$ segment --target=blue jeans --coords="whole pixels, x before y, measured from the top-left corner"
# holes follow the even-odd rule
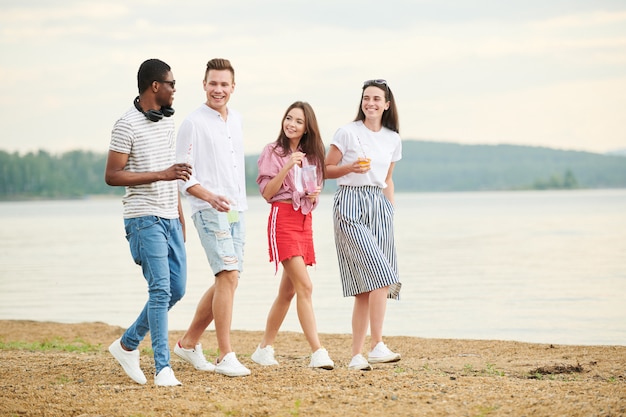
[[[156,373],[165,367],[169,366],[170,356],[168,341],[168,311],[184,296],[186,285],[186,255],[181,223],[178,219],[166,219],[155,216],[145,216],[124,220],[127,239],[129,243],[132,257],[136,264],[140,265],[148,285],[148,300],[135,322],[128,328],[122,337],[122,344],[130,349],[136,349],[147,333],[151,332],[152,347],[154,354]]]

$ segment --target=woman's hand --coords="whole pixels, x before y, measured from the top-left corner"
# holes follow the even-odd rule
[[[317,198],[321,192],[321,186],[317,186],[316,190],[313,192],[306,193],[306,197],[312,202],[314,203]]]
[[[359,174],[363,174],[367,172],[371,169],[371,164],[370,166],[371,159],[367,158],[359,158],[354,162],[352,163],[351,168],[351,172],[357,173]]]
[[[292,168],[295,165],[302,167],[302,162],[305,156],[306,155],[302,152],[293,152],[290,157],[289,161],[286,165],[288,169]]]

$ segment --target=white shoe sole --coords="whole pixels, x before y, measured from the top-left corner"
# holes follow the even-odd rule
[[[372,369],[371,365],[368,363],[364,364],[353,365],[348,367],[349,370],[356,370],[367,371],[371,371]]]
[[[387,363],[391,363],[400,361],[401,359],[400,354],[395,354],[397,355],[392,355],[384,357],[376,358],[377,357],[372,358],[368,358],[368,362],[371,364]]]
[[[221,370],[217,368],[216,367],[215,372],[215,373],[223,375],[230,377],[241,377],[250,375],[251,372],[249,370],[245,371],[237,371]]]

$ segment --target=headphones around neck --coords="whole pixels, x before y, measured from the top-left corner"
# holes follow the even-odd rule
[[[135,108],[140,112],[148,119],[153,122],[157,122],[164,117],[169,117],[173,115],[175,111],[172,107],[163,107],[159,110],[155,110],[151,109],[146,112],[142,109],[139,103],[139,96],[137,96],[134,101]]]

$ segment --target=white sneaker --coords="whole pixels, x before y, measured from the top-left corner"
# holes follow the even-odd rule
[[[215,371],[215,365],[207,361],[203,353],[202,347],[200,343],[197,344],[194,349],[186,349],[181,346],[180,341],[175,344],[174,353],[182,359],[189,363],[193,365],[195,369],[205,371]]]
[[[320,368],[330,370],[334,369],[334,363],[329,356],[327,350],[324,348],[320,348],[311,355],[311,361],[308,367],[316,368]]]
[[[222,360],[218,363],[215,368],[215,372],[221,374],[232,377],[245,376],[250,375],[250,370],[240,363],[237,358],[235,352],[230,352],[224,356]]]
[[[110,345],[108,349],[109,351],[121,365],[125,372],[131,379],[140,384],[146,384],[147,380],[140,367],[140,354],[138,348],[132,351],[128,351],[122,348],[121,342],[121,338],[119,338]]]
[[[352,359],[348,367],[351,370],[360,370],[367,371],[372,370],[372,367],[362,354],[356,354]]]
[[[400,354],[393,352],[381,341],[369,352],[368,357],[368,363],[386,363],[395,362],[399,361],[401,357]]]
[[[177,380],[171,367],[167,366],[160,371],[154,378],[155,385],[160,386],[178,386],[183,384]]]
[[[260,348],[260,344],[252,355],[251,354],[251,359],[257,364],[266,366],[277,365],[280,363],[275,359],[274,354],[274,350],[272,346],[268,345],[264,348]]]

